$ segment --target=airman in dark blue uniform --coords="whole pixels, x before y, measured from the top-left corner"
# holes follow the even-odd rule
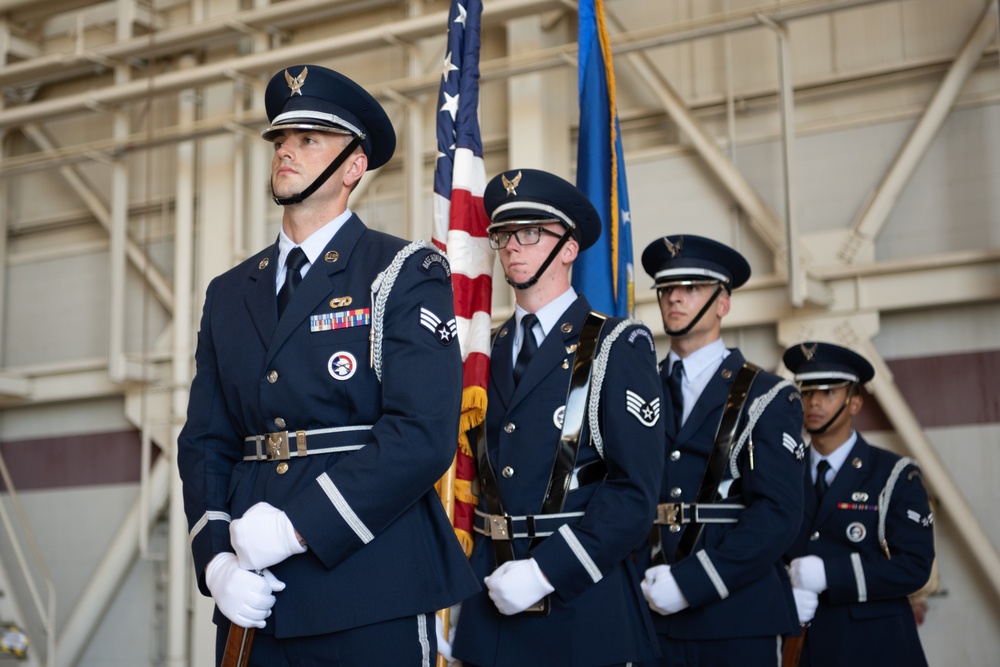
[[[672,348],[661,364],[665,405],[661,445],[666,459],[659,495],[658,517],[650,533],[650,549],[645,553],[643,591],[653,613],[662,656],[657,664],[670,667],[777,666],[780,662],[781,636],[797,629],[789,581],[782,558],[797,533],[802,511],[802,416],[797,387],[746,362],[739,349],[726,349],[721,337],[721,320],[730,310],[730,293],[748,280],[751,267],[738,252],[711,239],[690,235],[657,238],[642,254],[643,267],[655,282],[664,326]]]
[[[590,246],[601,232],[598,214],[582,192],[561,178],[534,169],[513,169],[492,178],[484,193],[492,245],[498,249],[507,282],[515,289],[516,313],[494,334],[484,439],[479,440],[480,493],[472,565],[488,589],[463,602],[452,653],[467,666],[585,666],[621,665],[654,657],[655,639],[630,553],[643,542],[653,515],[662,461],[660,432],[661,395],[651,334],[641,323],[592,313],[586,298],[570,288],[569,270],[579,251]]]
[[[801,529],[787,556],[801,622],[810,622],[802,644],[801,667],[873,667],[887,665],[926,666],[908,595],[921,588],[930,577],[934,554],[932,514],[916,461],[870,445],[854,430],[851,422],[862,406],[861,386],[872,379],[875,371],[866,359],[849,349],[829,343],[808,341],[787,349],[782,358],[801,388],[806,428],[811,436],[807,469],[802,480],[806,498]]]
[[[284,211],[278,242],[210,282],[204,306],[186,423],[179,439],[178,461],[199,588],[216,601],[220,656],[231,623],[258,629],[250,654],[250,665],[429,665],[436,657],[432,613],[460,601],[479,588],[433,488],[453,458],[459,420],[462,367],[455,331],[450,271],[446,258],[421,242],[411,243],[368,228],[347,207],[348,196],[366,170],[384,164],[392,155],[396,135],[378,102],[349,78],[320,66],[302,65],[275,74],[266,90],[269,125],[263,136],[274,144],[271,194]]]

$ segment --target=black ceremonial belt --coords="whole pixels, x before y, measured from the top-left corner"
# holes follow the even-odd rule
[[[562,513],[578,454],[590,383],[590,370],[600,332],[607,318],[592,311],[588,315],[582,328],[574,359],[559,445],[540,515]],[[489,459],[485,427],[480,427],[478,443],[478,459],[481,482],[481,492],[490,515],[484,518],[486,523],[485,529],[492,541],[497,567],[514,558],[513,542],[514,532],[512,517],[504,512],[499,496],[497,479]],[[548,615],[549,601],[547,596],[521,613],[525,615]],[[541,538],[536,537],[529,548],[533,548]],[[533,522],[533,518],[525,517],[526,521]]]
[[[654,524],[671,526],[676,525],[719,523],[738,523],[739,515],[746,507],[741,503],[709,503],[705,504],[673,502],[658,504]]]
[[[720,484],[723,478],[730,451],[752,382],[761,369],[750,362],[745,362],[737,374],[729,393],[715,438],[713,446],[694,504],[700,508],[715,502]],[[674,556],[675,562],[691,554],[704,528],[706,521],[695,522],[689,519],[684,528]],[[666,560],[663,550],[661,530],[658,525],[654,525],[649,536],[651,552],[651,561],[652,565],[665,564]],[[675,521],[672,525],[682,525],[682,522]]]

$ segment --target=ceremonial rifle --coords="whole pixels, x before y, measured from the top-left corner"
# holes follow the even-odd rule
[[[231,623],[224,652],[221,663],[221,667],[247,667],[249,656],[255,632],[255,628],[245,628]]]
[[[798,667],[800,663],[802,651],[807,630],[807,626],[802,626],[800,636],[789,636],[785,638],[782,650],[782,663],[783,667]]]

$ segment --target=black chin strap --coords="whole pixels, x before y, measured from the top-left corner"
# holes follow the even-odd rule
[[[355,135],[352,140],[319,176],[305,189],[301,192],[290,196],[282,198],[274,194],[273,181],[271,185],[273,201],[277,204],[283,206],[291,205],[300,203],[312,194],[327,181],[330,176],[334,173],[361,142],[361,137]]]
[[[836,421],[849,404],[850,400],[854,394],[856,384],[851,384],[846,395],[845,400],[835,415],[822,426],[816,429],[806,429],[809,433],[814,435],[825,433],[830,426]]]
[[[541,276],[552,262],[560,250],[572,235],[572,229],[567,228],[566,232],[563,234],[546,259],[537,271],[535,275],[527,281],[520,283],[514,282],[510,277],[505,274],[505,279],[507,283],[516,289],[522,290],[529,288],[538,282]]]
[[[724,288],[722,284],[720,283],[711,298],[706,303],[704,306],[688,325],[678,330],[672,330],[664,326],[664,329],[668,336],[682,336],[688,333],[693,328],[714,302]]]

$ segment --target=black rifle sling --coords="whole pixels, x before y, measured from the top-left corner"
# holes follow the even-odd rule
[[[574,359],[566,401],[561,434],[552,472],[540,514],[556,514],[563,511],[573,472],[576,466],[585,417],[591,378],[591,369],[600,333],[607,318],[603,315],[592,311],[588,315],[582,328]],[[532,549],[541,541],[536,537],[531,544]]]
[[[557,453],[545,498],[542,504],[541,514],[559,513],[563,509],[578,454],[590,383],[590,370],[600,332],[607,317],[591,311],[583,325],[577,346],[567,397],[562,430]],[[497,479],[489,458],[485,424],[480,426],[477,440],[478,460],[482,495],[489,513],[496,516],[506,516],[499,496]],[[514,558],[513,541],[492,539],[497,566]]]
[[[695,503],[714,503],[724,475],[734,437],[752,382],[761,369],[750,362],[745,362],[738,372],[730,391],[721,417],[711,453],[696,498]],[[674,562],[690,555],[702,532],[704,524],[692,523],[685,526],[675,554]],[[649,536],[651,565],[666,564],[660,525],[654,525]]]
[[[477,428],[477,462],[480,479],[480,493],[484,500],[488,511],[491,515],[498,516],[505,515],[499,496],[497,479],[489,458],[485,419]],[[497,566],[514,559],[513,542],[509,540],[500,540],[492,539]],[[495,342],[497,330],[495,328],[491,334],[491,349]]]
[[[696,503],[710,503],[716,501],[719,487],[723,479],[730,452],[736,432],[753,380],[762,369],[746,361],[738,373],[729,394],[714,442],[713,449],[706,467],[696,499]],[[691,554],[704,528],[704,524],[695,523],[685,526],[675,553],[675,562]]]

